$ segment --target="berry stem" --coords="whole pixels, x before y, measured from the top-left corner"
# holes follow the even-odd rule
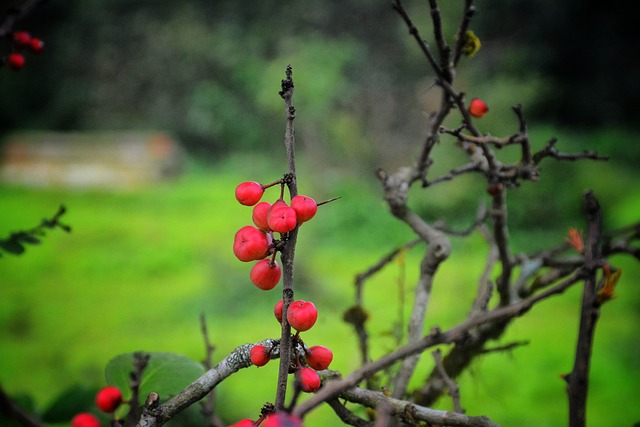
[[[262,187],[264,189],[266,189],[274,186],[279,184],[283,184],[282,178],[278,180],[268,184],[263,184]]]
[[[281,256],[283,288],[283,300],[279,371],[275,402],[276,410],[284,410],[292,345],[291,328],[287,319],[287,309],[294,299],[294,258],[298,226],[288,234],[289,235],[281,251]],[[282,89],[280,94],[285,103],[286,123],[285,135],[284,139],[288,166],[288,173],[283,180],[281,196],[284,191],[285,182],[292,198],[297,195],[295,155],[295,131],[293,122],[295,118],[295,109],[292,102],[294,87],[292,76],[292,69],[290,65],[286,68],[286,79],[282,80]]]
[[[320,202],[317,203],[317,206],[319,206],[330,203],[331,202],[335,201],[341,198],[339,195],[338,197],[334,197],[330,199]]]

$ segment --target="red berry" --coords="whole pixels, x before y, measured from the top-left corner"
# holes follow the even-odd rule
[[[100,427],[100,423],[98,419],[92,414],[88,413],[79,413],[72,418],[71,423],[71,427]]]
[[[262,345],[254,345],[250,350],[250,358],[252,363],[257,366],[264,366],[270,361],[271,357],[269,353],[269,349]]]
[[[250,279],[255,286],[263,290],[269,290],[274,288],[279,282],[281,275],[281,269],[275,260],[268,259],[264,259],[257,262],[252,268],[250,272]]]
[[[291,207],[296,211],[296,215],[298,224],[301,224],[311,219],[316,214],[317,210],[317,204],[314,199],[306,196],[299,195],[294,197],[291,201]]]
[[[469,113],[474,117],[479,118],[483,117],[488,111],[488,107],[485,102],[478,98],[473,98],[470,103],[468,109]]]
[[[252,214],[252,219],[254,224],[260,229],[266,231],[270,230],[268,223],[268,215],[271,205],[269,202],[259,202],[254,206]]]
[[[97,394],[95,399],[97,407],[102,411],[108,413],[114,412],[117,408],[122,402],[122,394],[120,390],[116,387],[112,386],[106,386],[100,390]]]
[[[332,351],[326,347],[322,346],[313,346],[308,349],[306,356],[306,361],[308,365],[312,368],[316,370],[323,370],[328,368],[333,358]]]
[[[37,38],[32,38],[29,44],[29,46],[30,50],[34,53],[41,53],[44,48],[44,43],[41,39]]]
[[[292,208],[288,206],[279,206],[274,208],[275,204],[273,205],[269,211],[267,219],[269,228],[274,231],[281,233],[285,233],[294,229],[297,224],[297,218],[296,211]]]
[[[309,393],[314,392],[320,388],[321,382],[320,378],[317,372],[310,368],[300,368],[296,374],[300,384],[302,391]]]
[[[242,420],[229,426],[230,427],[253,427],[255,426],[254,422],[250,419],[244,419]]]
[[[282,321],[282,315],[284,302],[283,300],[279,300],[274,307],[274,314],[277,320],[281,323]]]
[[[31,37],[29,33],[25,31],[17,31],[13,33],[13,38],[16,44],[20,46],[24,46],[29,45],[31,41]]]
[[[314,303],[302,300],[296,300],[288,307],[287,314],[287,319],[290,325],[299,332],[303,332],[312,328],[317,319],[318,313]]]
[[[250,419],[244,419],[227,427],[253,427],[255,426],[254,422]]]
[[[19,70],[23,68],[25,64],[25,59],[23,55],[15,52],[11,52],[7,57],[6,61],[9,67],[15,70]]]
[[[261,198],[264,192],[264,187],[260,184],[256,182],[250,181],[252,182],[244,182],[238,185],[235,190],[235,197],[242,205],[251,206],[255,205]]]
[[[246,226],[237,231],[234,238],[233,252],[240,261],[247,262],[262,259],[268,254],[270,242],[268,236],[262,231],[252,226]]]
[[[263,424],[261,424],[261,427],[303,427],[302,421],[297,417],[293,415],[282,412],[277,412],[268,416]]]

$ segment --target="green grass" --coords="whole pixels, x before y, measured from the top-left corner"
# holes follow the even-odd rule
[[[234,259],[230,246],[236,229],[250,222],[250,210],[235,203],[232,189],[242,180],[270,181],[280,177],[269,163],[245,156],[230,158],[208,171],[191,164],[188,173],[179,180],[139,191],[117,192],[42,190],[0,187],[0,235],[33,226],[64,204],[69,210],[62,220],[73,227],[71,235],[58,230],[49,232],[41,245],[29,247],[23,256],[4,255],[0,260],[0,384],[11,394],[33,395],[37,407],[42,409],[73,384],[103,385],[105,363],[118,354],[140,350],[177,352],[201,361],[204,348],[197,318],[204,312],[215,348],[216,361],[239,345],[279,335],[279,327],[271,313],[279,293],[259,291],[248,282],[248,266]],[[409,231],[389,215],[370,176],[356,178],[319,171],[306,177],[301,159],[300,190],[321,200],[340,195],[341,199],[320,209],[316,218],[301,229],[296,259],[297,297],[313,299],[321,311],[317,326],[304,334],[307,344],[323,344],[335,350],[334,368],[346,373],[358,367],[354,334],[342,320],[342,313],[354,303],[353,277],[374,263],[379,257],[412,237]],[[499,344],[529,339],[530,345],[480,358],[460,380],[463,407],[472,415],[486,414],[502,425],[545,426],[566,424],[566,394],[559,374],[570,371],[575,343],[580,294],[577,288],[544,303],[513,324]],[[635,401],[635,388],[640,382],[638,326],[640,294],[634,286],[640,271],[635,262],[614,260],[624,270],[617,298],[603,308],[596,336],[588,414],[591,426],[630,425],[640,420],[640,411]],[[464,318],[474,297],[474,284],[482,270],[485,246],[477,236],[470,239],[453,238],[454,252],[436,279],[426,326],[447,328]],[[366,284],[365,293],[374,358],[395,348],[393,332],[400,310],[408,317],[409,307],[400,305],[399,282],[405,283],[404,298],[409,302],[424,246],[407,252],[405,264],[393,263]],[[219,386],[218,407],[229,423],[241,417],[253,417],[264,402],[273,401],[277,366],[271,363],[264,368],[243,370]],[[450,183],[423,196],[416,193],[415,207],[427,216],[451,210],[458,213],[453,223],[466,225],[476,213],[450,201],[452,193],[476,201],[484,193],[469,183],[460,188]],[[517,211],[513,221],[525,228],[512,230],[512,238],[519,247],[547,246],[561,242],[572,217],[568,214],[538,228],[528,226],[536,221]],[[613,225],[636,220],[640,198],[626,186],[618,186],[605,195],[607,222]],[[336,417],[325,407],[309,416],[307,427],[337,425]],[[415,385],[431,370],[431,355],[425,353],[418,368]],[[630,179],[631,173],[605,166],[607,178],[620,181]],[[587,169],[576,169],[582,178],[606,189]],[[524,194],[530,188],[521,188],[513,196],[529,206]],[[444,398],[437,407],[451,409],[450,399]]]

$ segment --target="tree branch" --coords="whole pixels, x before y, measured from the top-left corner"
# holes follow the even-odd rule
[[[596,278],[597,268],[600,263],[600,248],[602,221],[602,214],[599,203],[592,191],[588,191],[584,197],[585,208],[588,224],[587,243],[585,247],[585,275],[579,330],[574,365],[572,371],[565,378],[568,383],[569,411],[569,427],[584,427],[586,423],[586,406],[587,400],[589,372],[593,341],[597,320],[599,316],[599,309],[596,303],[597,296],[596,289]]]

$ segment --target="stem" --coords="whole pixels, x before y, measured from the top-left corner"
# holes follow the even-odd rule
[[[286,243],[282,249],[281,258],[283,273],[283,302],[280,359],[275,404],[277,410],[284,409],[291,354],[291,328],[287,320],[287,311],[294,298],[294,258],[298,229],[297,227],[289,233]],[[287,155],[288,173],[284,179],[292,198],[297,195],[297,188],[295,170],[295,130],[293,122],[295,118],[295,109],[292,102],[294,87],[292,76],[292,69],[290,65],[286,68],[286,79],[282,81],[282,90],[280,94],[285,102],[285,110],[287,117],[284,141]]]
[[[579,331],[574,364],[572,371],[566,378],[568,382],[569,414],[569,427],[584,427],[586,423],[586,408],[588,388],[588,379],[594,334],[599,312],[596,302],[597,295],[596,290],[596,271],[600,258],[600,250],[599,246],[601,237],[602,217],[600,206],[594,194],[590,191],[584,195],[586,212],[588,223],[588,239],[585,249],[585,264],[586,276],[584,280],[584,286]]]

